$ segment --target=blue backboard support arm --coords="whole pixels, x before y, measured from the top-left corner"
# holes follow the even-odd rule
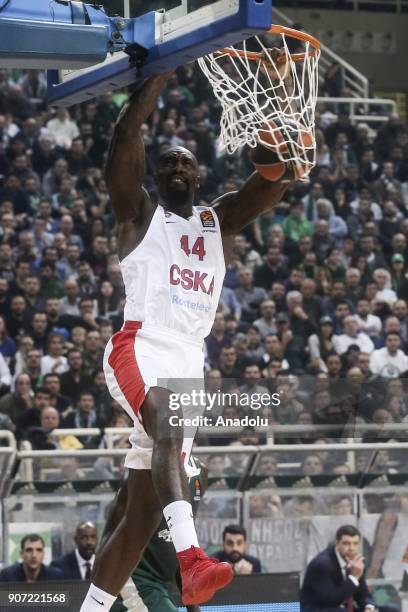
[[[0,12],[0,62],[9,66],[24,67],[80,69],[63,75],[60,70],[48,70],[49,102],[68,106],[88,100],[103,93],[124,87],[158,73],[176,68],[218,48],[236,43],[268,29],[271,23],[272,0],[218,0],[208,7],[189,14],[186,22],[166,20],[166,15],[163,11],[151,12],[135,19],[111,18],[106,15],[102,8],[91,5],[83,5],[83,9],[70,1],[38,0],[34,3],[28,3],[24,0],[10,0],[4,11]],[[25,33],[23,46],[15,44],[20,30]],[[216,12],[214,7],[226,7],[225,14],[220,11]],[[12,22],[13,36],[6,35]],[[210,19],[200,20],[201,15],[209,15]],[[89,31],[89,42],[85,35]],[[30,55],[30,40],[32,47]]]

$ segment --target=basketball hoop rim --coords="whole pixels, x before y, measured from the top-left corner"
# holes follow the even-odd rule
[[[315,48],[307,53],[308,57],[313,58],[318,56],[321,49],[321,45],[317,38],[307,33],[284,26],[278,25],[272,25],[270,29],[265,33],[274,34],[284,34],[304,42],[308,42]],[[262,54],[257,52],[244,51],[244,50],[232,48],[223,48],[214,53],[214,55],[219,56],[223,55],[238,56],[248,59],[250,61],[255,61],[260,62],[264,58]],[[298,53],[290,55],[291,61],[296,62],[304,60],[306,56],[306,52],[304,53]],[[282,57],[278,59],[278,63],[284,63],[286,58]]]

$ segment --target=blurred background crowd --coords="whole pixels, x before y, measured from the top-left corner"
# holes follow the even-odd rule
[[[236,399],[241,394],[280,393],[280,405],[263,406],[257,413],[277,424],[338,424],[340,437],[343,426],[357,422],[383,424],[382,434],[364,434],[363,441],[405,439],[401,433],[386,431],[387,424],[408,422],[407,374],[408,370],[408,127],[399,116],[390,116],[388,122],[375,130],[366,123],[353,124],[340,106],[336,114],[321,107],[317,115],[317,164],[308,181],[291,185],[280,203],[237,236],[213,329],[206,341],[206,378],[209,391],[228,391]],[[129,426],[127,417],[106,391],[102,365],[105,343],[123,323],[124,290],[116,250],[115,223],[102,171],[114,124],[127,93],[107,94],[72,110],[47,108],[45,74],[34,70],[24,72],[0,70],[0,425],[39,449],[96,447],[101,444],[101,436],[53,438],[53,428]],[[146,189],[157,199],[154,176],[157,159],[170,145],[183,145],[197,156],[200,165],[201,185],[196,203],[207,204],[226,192],[239,188],[252,171],[247,150],[231,156],[222,151],[218,139],[220,110],[204,76],[190,65],[171,76],[153,115],[142,129],[146,152]],[[327,472],[346,473],[350,469],[341,455],[311,455],[303,458],[302,469],[305,475]],[[402,460],[383,451],[376,456],[375,472],[399,471]],[[210,475],[239,470],[238,458],[225,465],[225,456],[211,456]],[[248,412],[235,400],[218,408],[219,414],[238,419]],[[229,444],[264,443],[264,436],[249,428]],[[266,475],[277,473],[277,459],[264,457]],[[311,442],[331,439],[316,432],[295,441]],[[227,443],[224,439],[209,437],[207,444]],[[126,445],[126,438],[118,436],[117,445]]]

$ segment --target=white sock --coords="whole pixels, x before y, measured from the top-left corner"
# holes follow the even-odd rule
[[[116,601],[117,597],[110,594],[102,590],[91,583],[87,594],[83,603],[81,607],[80,612],[108,612],[111,608],[115,601]]]
[[[191,504],[183,500],[170,503],[163,510],[164,517],[170,531],[171,537],[177,553],[188,549],[192,546],[198,547],[199,546],[193,518],[193,513]]]

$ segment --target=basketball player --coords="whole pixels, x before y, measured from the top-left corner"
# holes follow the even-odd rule
[[[146,80],[123,109],[116,124],[107,162],[106,179],[118,227],[118,251],[126,293],[124,327],[110,339],[105,351],[104,370],[109,391],[132,418],[139,436],[137,445],[131,435],[132,448],[127,455],[125,465],[129,468],[126,509],[118,526],[99,550],[94,568],[93,580],[80,612],[108,611],[140,558],[144,548],[156,530],[164,513],[180,565],[183,604],[192,605],[206,602],[232,579],[231,566],[208,558],[198,545],[183,462],[190,454],[193,437],[183,439],[183,429],[171,426],[169,404],[172,388],[171,379],[203,379],[203,341],[211,330],[223,283],[225,268],[232,251],[235,236],[258,216],[272,208],[283,196],[288,183],[268,182],[255,171],[238,191],[225,194],[208,207],[193,207],[195,194],[200,180],[197,159],[183,147],[172,147],[159,158],[156,177],[159,193],[159,203],[153,202],[143,187],[145,169],[144,148],[140,128],[155,108],[157,99],[169,76],[168,72]]]

